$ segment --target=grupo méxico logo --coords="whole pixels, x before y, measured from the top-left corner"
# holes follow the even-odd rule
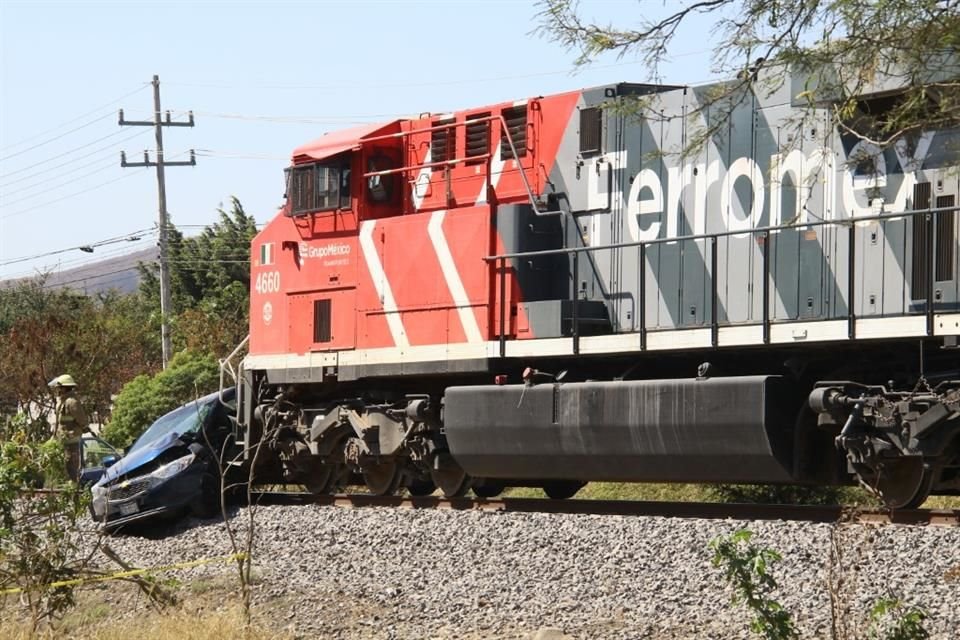
[[[302,241],[299,245],[299,252],[301,260],[308,259],[319,259],[338,256],[348,256],[351,252],[351,246],[347,244],[330,243],[322,246],[314,246]]]

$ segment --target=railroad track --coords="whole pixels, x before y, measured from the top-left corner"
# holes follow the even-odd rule
[[[577,499],[557,500],[534,498],[499,498],[493,499],[467,498],[377,496],[360,494],[318,495],[294,492],[254,492],[259,504],[312,504],[350,508],[391,507],[395,508],[463,510],[635,516],[649,516],[681,518],[753,520],[770,520],[949,526],[960,526],[960,510],[944,510],[924,509],[904,510],[862,509],[841,506],[676,502]]]

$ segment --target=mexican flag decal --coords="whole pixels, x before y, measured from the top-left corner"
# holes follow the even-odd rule
[[[274,254],[274,243],[265,243],[260,246],[260,266],[267,266],[275,263]]]

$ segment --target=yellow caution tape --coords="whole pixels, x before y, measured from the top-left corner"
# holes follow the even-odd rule
[[[17,587],[0,590],[0,595],[12,594],[30,590],[42,590],[68,586],[75,586],[87,583],[100,582],[137,576],[147,574],[195,567],[216,562],[228,562],[246,559],[247,553],[241,552],[232,555],[210,558],[206,558],[165,566],[127,570],[106,575],[58,581],[44,585],[40,585],[33,587]]]

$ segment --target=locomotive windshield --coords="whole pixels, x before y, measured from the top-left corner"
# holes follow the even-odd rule
[[[350,208],[350,172],[348,159],[341,159],[334,162],[319,163],[293,167],[287,170],[287,195],[290,205],[290,215],[298,215],[341,208]]]

